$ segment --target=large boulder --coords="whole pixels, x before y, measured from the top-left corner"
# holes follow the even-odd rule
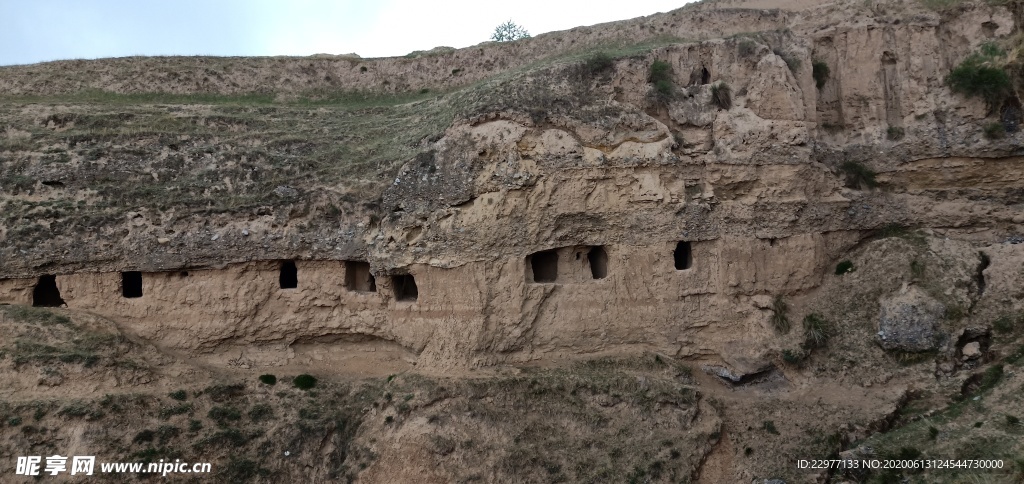
[[[937,349],[940,343],[941,335],[938,325],[945,313],[945,306],[915,286],[905,286],[897,293],[880,300],[881,305],[877,340],[883,349],[911,352],[923,352]]]

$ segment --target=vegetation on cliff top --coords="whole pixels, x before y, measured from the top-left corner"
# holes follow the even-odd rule
[[[980,50],[972,54],[965,59],[947,76],[946,81],[952,90],[959,93],[984,99],[991,109],[999,107],[1006,98],[1012,95],[1012,84],[1010,76],[1003,67],[1005,61],[1006,51],[995,44],[989,43],[982,46]]]

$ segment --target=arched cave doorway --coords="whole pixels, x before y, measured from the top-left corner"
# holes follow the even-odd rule
[[[281,263],[279,278],[279,284],[281,289],[292,289],[297,288],[297,268],[294,261],[288,260]]]
[[[405,274],[403,275],[396,275],[392,276],[392,286],[396,300],[401,301],[416,301],[418,298],[418,289],[414,277],[410,274]]]
[[[591,248],[587,255],[588,260],[593,280],[594,279],[602,279],[607,276],[608,266],[608,256],[603,247],[598,246]]]
[[[347,290],[358,292],[376,292],[375,278],[371,272],[370,263],[361,261],[345,261],[345,286]]]
[[[691,243],[687,241],[679,241],[677,244],[673,254],[674,256],[674,264],[676,270],[685,270],[691,268],[693,263],[692,256]]]
[[[142,297],[143,293],[142,274],[138,271],[121,272],[121,282],[122,294],[124,298],[137,298]]]
[[[533,274],[533,282],[540,283],[548,283],[557,281],[558,269],[558,254],[556,250],[548,250],[531,254],[528,258]]]
[[[66,305],[60,294],[59,290],[56,284],[54,275],[42,275],[39,279],[33,290],[33,301],[32,305],[35,307],[60,307]]]

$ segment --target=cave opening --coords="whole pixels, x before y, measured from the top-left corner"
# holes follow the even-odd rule
[[[608,256],[603,247],[598,246],[590,249],[587,255],[592,277],[594,279],[602,279],[607,276],[608,264]]]
[[[706,69],[707,68],[702,66],[701,71],[701,85],[705,85],[710,83],[710,72]]]
[[[392,285],[396,300],[401,301],[416,301],[418,298],[418,289],[414,277],[410,274],[405,274],[401,275],[392,275]]]
[[[691,243],[687,241],[679,241],[677,244],[673,254],[674,256],[674,265],[676,270],[686,270],[692,268],[692,256]]]
[[[138,271],[121,272],[121,282],[122,294],[124,298],[138,298],[143,296],[142,273]]]
[[[984,271],[991,265],[991,258],[985,253],[979,251],[978,255],[979,259],[979,263],[976,270],[975,280],[977,285],[978,294],[979,296],[983,295],[986,287],[986,281]]]
[[[297,288],[297,268],[295,262],[291,260],[282,261],[280,268],[279,283],[281,289],[293,289]]]
[[[347,290],[358,292],[376,292],[375,279],[371,271],[369,262],[357,261],[345,261],[345,286]]]
[[[556,250],[548,250],[535,253],[529,256],[529,261],[533,274],[533,282],[542,283],[554,282],[557,280],[558,268],[558,255]]]
[[[39,279],[33,291],[33,301],[32,305],[35,307],[60,307],[66,305],[60,294],[59,290],[56,284],[54,275],[42,275]]]

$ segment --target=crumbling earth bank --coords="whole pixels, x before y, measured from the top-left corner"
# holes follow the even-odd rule
[[[433,480],[605,480],[739,482],[780,477],[793,482],[897,477],[797,472],[793,456],[830,456],[871,443],[877,455],[1014,455],[1021,314],[1024,166],[1020,154],[1019,5],[759,1],[696,4],[667,14],[455,51],[440,49],[399,59],[315,58],[231,59],[130,58],[0,68],[0,240],[0,302],[18,310],[9,321],[37,321],[53,342],[33,347],[30,329],[18,329],[5,356],[10,418],[24,420],[28,406],[96,393],[144,392],[132,405],[153,410],[112,438],[121,442],[142,427],[192,426],[160,413],[165,386],[207,394],[207,385],[239,385],[237,408],[303,409],[304,392],[268,390],[252,382],[259,372],[314,373],[336,380],[299,415],[259,435],[263,416],[218,422],[205,445],[268,456],[296,428],[321,440],[298,454],[331,458],[330,470],[286,463],[265,468],[233,461],[234,477],[303,476],[388,481],[430,472]],[[1014,84],[997,103],[951,91],[945,77],[972,54],[993,51]],[[104,410],[69,410],[49,402],[31,431],[37,445],[56,445],[41,430]],[[668,365],[635,370],[623,360],[579,374],[563,373],[578,359],[638,357]],[[202,400],[183,413],[197,421],[224,402]],[[629,427],[624,445],[608,447],[615,430]],[[980,435],[989,444],[982,450],[965,444]],[[415,381],[388,391],[398,374]],[[154,360],[130,356],[142,344]],[[993,479],[1014,479],[1015,463]],[[116,354],[103,357],[98,341],[108,342]],[[563,450],[554,460],[544,456],[551,445]],[[72,328],[100,333],[83,339]],[[546,438],[572,435],[572,444]]]

